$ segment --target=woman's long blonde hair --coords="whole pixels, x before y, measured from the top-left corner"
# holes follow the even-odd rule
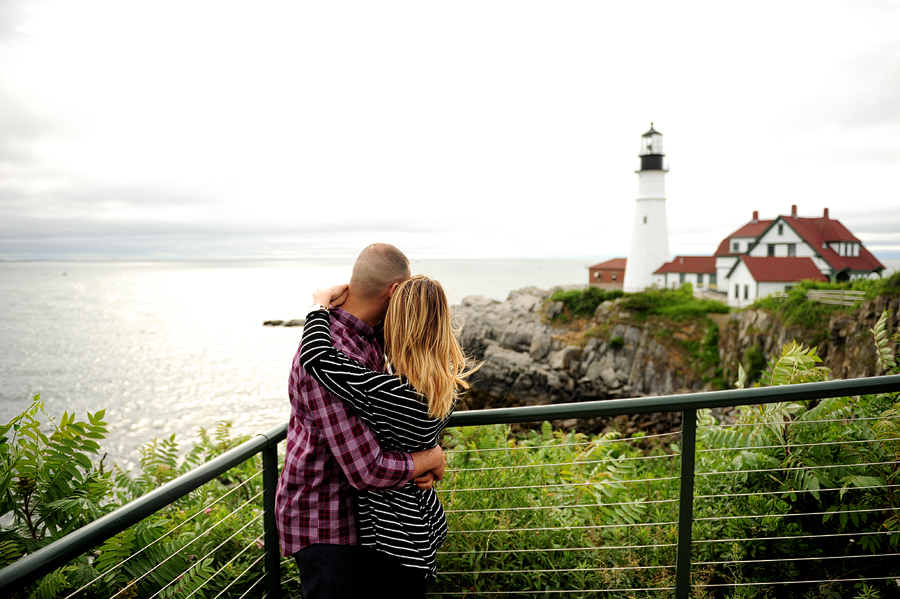
[[[439,419],[446,417],[452,409],[459,388],[466,389],[471,385],[465,380],[478,367],[466,371],[466,358],[457,340],[458,322],[451,316],[447,298],[440,283],[422,275],[416,275],[401,283],[392,295],[384,323],[385,354],[394,374],[405,376],[411,384],[427,401],[429,416]]]

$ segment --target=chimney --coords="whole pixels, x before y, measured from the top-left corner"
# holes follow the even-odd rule
[[[794,218],[798,217],[797,216],[797,205],[792,205],[791,208],[791,216]]]
[[[829,210],[826,206],[824,209],[823,218],[828,219],[829,219]]]
[[[752,216],[752,221],[753,223],[757,223],[758,221],[758,211],[753,211]]]

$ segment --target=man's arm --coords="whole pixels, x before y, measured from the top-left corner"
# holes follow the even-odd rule
[[[325,441],[329,450],[353,487],[360,490],[399,488],[412,478],[415,471],[415,458],[406,452],[383,452],[371,430],[340,400],[330,395],[315,381],[308,379],[305,384],[306,407]]]

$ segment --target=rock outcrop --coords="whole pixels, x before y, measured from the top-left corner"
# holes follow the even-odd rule
[[[455,310],[464,319],[460,339],[467,353],[484,363],[472,379],[473,391],[464,399],[464,408],[472,409],[561,403],[694,392],[709,388],[710,371],[703,372],[690,348],[697,348],[706,333],[705,324],[693,320],[677,326],[650,316],[644,323],[633,317],[616,302],[604,302],[589,319],[570,324],[553,324],[553,317],[563,312],[563,303],[550,301],[553,290],[526,288],[512,292],[504,303],[477,295],[465,298]],[[817,351],[837,379],[875,375],[874,345],[870,331],[885,308],[893,311],[890,331],[896,330],[900,299],[880,298],[865,304],[853,318],[837,315],[828,324],[827,334],[784,325],[764,310],[743,310],[727,315],[709,315],[719,325],[719,361],[726,384],[733,383],[749,348],[757,346],[767,361],[781,352],[782,346],[793,340],[817,347]],[[678,424],[676,415],[635,417],[625,428],[665,431]],[[607,422],[580,422],[577,429],[594,433],[607,427]],[[556,423],[568,428],[576,423]]]
[[[839,312],[834,315],[820,328],[809,330],[801,327],[784,325],[765,310],[747,309],[730,314],[720,321],[720,361],[724,368],[727,380],[735,380],[737,373],[737,364],[743,362],[746,352],[752,347],[758,347],[767,360],[779,355],[783,346],[793,340],[817,348],[817,353],[823,360],[823,365],[831,369],[833,378],[849,379],[876,375],[875,347],[871,330],[886,309],[890,311],[891,317],[888,323],[888,329],[891,333],[897,330],[900,307],[900,297],[881,296],[873,300],[865,301],[859,310],[851,317]]]
[[[696,391],[701,389],[700,377],[688,365],[687,352],[668,344],[650,322],[640,325],[626,323],[626,316],[614,302],[606,302],[598,307],[594,317],[573,327],[550,325],[552,317],[563,310],[562,303],[549,301],[552,291],[527,288],[513,292],[504,303],[480,296],[466,297],[456,309],[464,321],[460,340],[467,353],[484,362],[473,378],[473,391],[465,398],[468,409],[575,402]],[[603,428],[603,422],[582,423],[578,428],[594,432]],[[637,419],[660,421],[658,415],[646,415]],[[673,424],[669,418],[658,426],[666,430]],[[634,428],[648,428],[635,422]]]

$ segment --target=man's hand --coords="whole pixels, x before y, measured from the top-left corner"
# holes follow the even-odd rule
[[[433,471],[429,471],[414,479],[414,481],[419,489],[428,490],[433,488],[433,483],[437,480]]]
[[[420,486],[420,488],[430,488],[434,480],[440,481],[443,478],[446,466],[446,459],[443,450],[439,445],[425,451],[417,452],[411,454],[414,460],[415,466],[412,476],[414,480],[429,474],[432,478],[423,484],[428,485],[425,487]],[[416,484],[419,485],[418,479]]]

